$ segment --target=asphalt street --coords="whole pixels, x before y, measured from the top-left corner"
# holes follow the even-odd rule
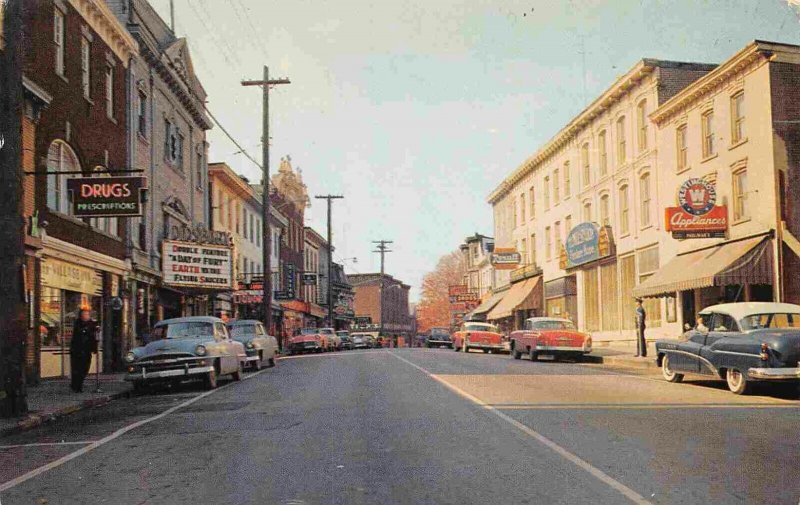
[[[800,501],[800,416],[796,390],[775,393],[762,389],[752,396],[732,396],[722,385],[706,381],[670,384],[652,376],[633,375],[581,364],[514,360],[507,356],[420,349],[399,349],[345,352],[283,359],[276,366],[209,393],[191,385],[120,400],[0,441],[0,504],[302,504],[681,503],[784,503],[794,505]]]

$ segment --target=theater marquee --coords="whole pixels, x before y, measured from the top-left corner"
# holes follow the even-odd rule
[[[162,244],[163,283],[173,286],[201,288],[211,290],[230,290],[234,289],[233,274],[233,248],[224,246],[168,240],[164,240]]]

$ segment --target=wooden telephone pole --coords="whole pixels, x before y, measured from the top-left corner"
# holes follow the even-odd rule
[[[385,266],[385,253],[393,252],[386,246],[394,241],[382,240],[377,241],[373,241],[373,243],[377,244],[375,252],[380,253],[381,258],[380,267],[380,285],[379,298],[380,310],[379,308],[380,318],[379,336],[383,335],[385,313],[384,310],[384,298],[385,284],[384,280]]]
[[[315,199],[323,199],[327,200],[327,240],[328,244],[327,271],[327,294],[326,292],[328,311],[328,327],[335,328],[334,324],[332,294],[332,257],[333,253],[332,236],[332,201],[335,199],[343,199],[343,195],[329,195],[316,195]]]
[[[271,303],[272,295],[271,262],[271,234],[269,221],[270,211],[269,188],[270,184],[269,153],[269,90],[271,86],[283,84],[290,84],[290,80],[286,78],[270,80],[268,66],[263,66],[263,80],[241,81],[242,86],[261,86],[263,94],[262,125],[262,209],[262,249],[263,283],[262,307],[264,324],[269,332],[271,328]]]
[[[25,340],[27,329],[26,320],[24,242],[26,226],[23,219],[22,149],[21,138],[23,103],[22,70],[25,39],[22,27],[22,0],[17,0],[5,3],[2,31],[5,47],[0,53],[0,152],[0,210],[0,284],[3,288],[0,292],[0,416],[17,416],[27,411],[26,383],[24,373]]]

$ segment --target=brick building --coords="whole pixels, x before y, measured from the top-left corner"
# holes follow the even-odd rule
[[[368,329],[376,330],[382,327],[385,335],[402,335],[408,337],[412,335],[413,325],[410,317],[409,302],[409,294],[410,286],[396,279],[390,275],[384,274],[382,279],[380,273],[368,273],[366,274],[353,274],[347,275],[347,279],[352,287],[354,295],[354,313],[356,319],[364,320],[368,318],[372,326],[368,328],[357,326],[353,329]],[[383,286],[383,303],[381,303],[381,286]]]
[[[67,374],[69,369],[68,347],[79,306],[88,305],[103,328],[102,357],[104,367],[116,367],[127,349],[128,322],[124,311],[115,309],[120,301],[129,299],[123,284],[130,270],[126,249],[127,233],[125,223],[114,218],[79,219],[72,215],[67,179],[81,175],[100,177],[112,175],[129,167],[126,125],[126,69],[137,51],[137,44],[101,0],[55,0],[23,3],[23,26],[29,43],[24,59],[24,72],[32,102],[26,114],[32,119],[38,118],[34,133],[31,123],[26,129],[26,142],[33,145],[33,157],[25,157],[22,162],[40,174],[26,184],[26,202],[31,210],[30,190],[33,195],[33,213],[42,229],[38,271],[34,276],[33,311],[38,320],[33,347],[33,375],[56,376]],[[33,102],[49,102],[45,110],[37,111]],[[35,227],[29,225],[29,235],[34,235]]]
[[[206,132],[212,125],[205,111],[206,94],[194,72],[187,40],[177,37],[146,0],[107,0],[108,6],[137,42],[139,51],[131,60],[126,77],[128,93],[127,124],[128,165],[145,171],[149,181],[149,195],[143,217],[130,219],[131,231],[128,252],[132,267],[130,287],[135,296],[129,313],[134,333],[140,342],[148,334],[153,324],[160,319],[185,315],[204,315],[211,312],[208,290],[167,284],[163,281],[162,262],[162,242],[186,229],[208,229],[210,220],[209,212]],[[119,124],[124,123],[124,113]]]

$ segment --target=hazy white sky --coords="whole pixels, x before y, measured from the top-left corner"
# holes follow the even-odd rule
[[[371,240],[394,239],[393,252],[387,256],[387,272],[416,287],[440,256],[454,249],[472,232],[492,234],[492,213],[485,196],[509,173],[614,80],[643,57],[715,63],[723,61],[755,38],[800,44],[800,22],[785,0],[625,0],[619,1],[415,0],[398,2],[361,0],[175,0],[177,35],[188,37],[195,68],[209,96],[209,108],[256,159],[260,160],[261,96],[258,88],[241,88],[240,80],[261,78],[264,63],[274,76],[288,76],[293,84],[279,87],[271,95],[272,170],[276,170],[281,157],[290,153],[294,165],[302,168],[310,194],[339,193],[346,197],[334,204],[335,259],[357,256],[358,264],[348,263],[348,272],[378,271],[379,265]],[[260,172],[216,128],[210,132],[211,161],[225,161],[255,182]],[[313,200],[308,215],[311,226],[325,234],[325,205]],[[169,20],[169,0],[150,0],[163,17]]]

